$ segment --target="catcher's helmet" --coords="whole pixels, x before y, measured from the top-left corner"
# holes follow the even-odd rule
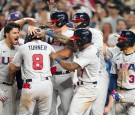
[[[130,47],[134,46],[135,40],[135,35],[132,31],[128,30],[125,30],[121,31],[118,37],[118,40],[124,40],[122,41],[117,43],[116,45],[121,49],[128,47],[132,46]]]
[[[67,13],[63,12],[55,12],[51,14],[50,17],[50,22],[53,22],[51,23],[56,22],[56,26],[59,27],[61,27],[67,24],[68,22],[68,17]]]
[[[90,18],[88,14],[86,13],[77,13],[74,15],[72,20],[74,21],[78,21],[83,22],[79,25],[78,26],[77,28],[84,28],[88,26],[89,26],[90,22]]]
[[[78,46],[82,46],[86,44],[91,43],[92,36],[92,32],[91,34],[90,30],[83,28],[79,28],[74,31],[74,35],[71,37],[70,37],[72,40],[76,40],[76,45]]]

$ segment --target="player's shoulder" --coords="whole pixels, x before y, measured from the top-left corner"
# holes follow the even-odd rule
[[[115,63],[116,61],[116,60],[121,58],[122,52],[120,51],[119,53],[118,51],[115,55],[114,53],[113,59]]]
[[[68,28],[68,30],[62,33],[62,35],[64,35],[68,37],[71,37],[73,35],[74,31],[73,30],[69,30]]]
[[[103,34],[100,30],[93,28],[89,28],[89,29],[93,35],[93,33],[96,33]]]
[[[94,45],[90,45],[90,46],[86,48],[83,52],[84,55],[85,53],[85,56],[90,57],[95,56],[95,55],[98,51],[98,50]],[[89,52],[90,52],[90,53],[89,54]]]
[[[2,45],[4,41],[5,40],[1,40],[0,43]]]
[[[1,40],[3,41],[0,41],[0,48],[4,48],[2,47],[6,46],[5,40]]]

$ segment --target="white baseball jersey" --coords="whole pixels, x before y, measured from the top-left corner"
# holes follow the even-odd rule
[[[46,42],[52,45],[53,48],[57,51],[58,51],[63,49],[67,46],[63,44],[58,41],[58,40],[47,36],[46,38]],[[74,33],[72,30],[68,30],[65,32],[61,33],[61,34],[66,36],[69,37],[73,36],[73,32]],[[61,67],[58,63],[56,63],[53,65],[57,67],[57,71],[67,71]],[[71,58],[65,59],[65,61],[70,62],[73,60],[73,56],[69,57]]]
[[[106,47],[106,53],[107,59],[111,59],[110,60],[116,55],[121,52],[119,48],[116,46],[114,47]]]
[[[115,56],[114,57],[112,61],[112,65],[111,72],[113,74],[117,74],[118,76],[117,85],[120,87],[124,88],[131,89],[135,88],[135,53],[130,54],[126,55],[122,53],[124,52],[121,52]]]
[[[98,30],[93,28],[89,28],[90,32],[91,30],[92,36],[92,42],[93,42],[95,47],[98,49],[98,53],[100,58],[100,71],[104,71],[102,70],[106,71],[106,66],[103,53],[103,36],[102,32]]]
[[[2,30],[0,32],[0,41],[4,39],[4,28],[2,28]]]
[[[14,46],[12,50],[8,47],[4,40],[0,41],[0,81],[6,81],[7,83],[9,74],[10,73],[8,64],[13,58],[15,54],[19,48],[18,46]]]
[[[78,79],[82,80],[80,81],[89,82],[94,82],[98,80],[100,67],[100,62],[97,49],[95,46],[92,45],[87,48],[81,51],[77,54],[76,55],[76,59],[74,59],[74,62],[80,65],[82,67],[78,69],[77,68],[77,73]]]
[[[54,48],[50,45],[46,43],[41,41],[42,40],[35,40],[37,41],[33,41],[26,44],[22,45],[16,54],[14,58],[12,63],[17,66],[20,67],[21,65],[23,69],[22,70],[22,78],[24,79],[28,79],[40,77],[45,77],[52,76],[52,75],[50,71],[50,59],[49,54],[53,52],[55,52]]]

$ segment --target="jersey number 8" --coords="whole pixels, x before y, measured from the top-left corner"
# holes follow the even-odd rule
[[[42,70],[43,68],[43,55],[41,54],[35,54],[32,56],[33,64],[33,69],[36,70]]]

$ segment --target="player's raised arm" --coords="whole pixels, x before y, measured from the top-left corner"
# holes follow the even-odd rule
[[[36,19],[27,17],[25,18],[23,18],[19,20],[15,21],[15,23],[20,24],[18,25],[22,26],[26,23],[30,23],[28,24],[33,25],[38,21]]]

